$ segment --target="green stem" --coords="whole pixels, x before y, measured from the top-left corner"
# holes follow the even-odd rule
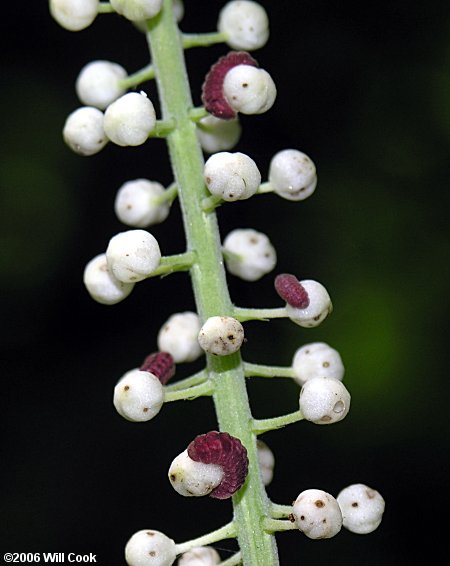
[[[189,251],[184,253],[161,257],[160,264],[148,277],[152,277],[170,274],[174,272],[181,271],[185,271],[189,270],[194,263],[196,259],[196,255],[193,251]]]
[[[154,78],[154,70],[152,65],[148,65],[137,72],[130,75],[125,79],[120,80],[119,83],[120,87],[127,89],[137,86],[145,82]]]
[[[244,362],[244,369],[246,377],[252,377],[252,376],[269,378],[280,377],[293,378],[295,377],[295,373],[292,367],[288,367],[272,366],[256,364]]]
[[[232,556],[228,559],[224,561],[219,563],[219,566],[237,566],[242,563],[242,556],[241,552],[237,552]]]
[[[284,505],[283,505],[272,503],[271,506],[271,510],[270,508],[272,518],[287,518],[291,515],[292,511],[292,506]]]
[[[114,13],[115,11],[110,2],[100,2],[98,6],[98,13]]]
[[[257,320],[266,321],[270,319],[279,318],[287,318],[288,316],[285,307],[277,308],[257,309],[259,308],[244,308],[235,306],[233,309],[233,316],[238,320],[242,322],[253,320]]]
[[[200,121],[202,119],[208,116],[209,116],[209,114],[204,107],[199,107],[195,108],[192,108],[189,113],[189,115],[192,121],[196,123]]]
[[[206,382],[184,389],[173,391],[165,391],[164,402],[169,402],[181,400],[192,400],[198,397],[203,396],[208,396],[212,395],[213,391],[213,386],[210,381],[206,381]]]
[[[156,205],[167,203],[170,204],[174,201],[178,193],[178,188],[175,182],[173,184],[166,188],[163,194],[159,196],[152,198],[152,203]]]
[[[265,530],[272,533],[279,531],[293,530],[298,529],[296,523],[289,520],[283,520],[266,518],[263,523]]]
[[[285,415],[277,417],[265,419],[254,419],[252,428],[255,434],[260,434],[286,426],[304,419],[302,414],[299,409],[298,411]]]
[[[260,185],[257,191],[257,194],[263,194],[273,192],[274,190],[273,186],[268,182],[265,182]]]
[[[160,14],[148,22],[148,38],[161,104],[163,119],[175,119],[177,126],[167,137],[167,143],[178,189],[180,206],[182,211],[188,250],[196,250],[197,258],[190,271],[197,311],[202,321],[213,315],[225,315],[232,316],[234,311],[228,291],[222,256],[219,230],[215,212],[202,212],[200,204],[207,193],[203,178],[203,156],[196,134],[196,127],[190,116],[193,107],[179,32],[173,17],[171,0],[164,0],[164,6]],[[250,426],[252,419],[245,383],[244,370],[240,355],[236,354],[222,357],[206,356],[209,376],[215,387],[214,402],[220,429],[238,437],[247,449],[249,462],[249,472],[245,485],[232,497],[237,537],[245,566],[275,566],[279,564],[275,538],[261,527],[264,517],[268,516],[269,502],[259,472],[255,435]]]
[[[228,538],[232,538],[236,537],[236,528],[234,522],[230,522],[222,527],[205,535],[199,537],[176,545],[176,551],[177,555],[181,554],[195,547],[209,545],[218,541],[223,540]]]
[[[201,371],[187,378],[181,380],[172,384],[164,386],[166,391],[176,391],[197,385],[207,380],[207,374],[206,370],[201,370]]]
[[[227,40],[227,35],[223,33],[219,32],[214,32],[210,33],[189,33],[191,34],[183,33],[182,36],[182,44],[184,49],[188,49],[194,47],[210,46],[219,43],[223,43]]]

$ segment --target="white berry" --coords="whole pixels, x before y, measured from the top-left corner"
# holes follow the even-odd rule
[[[273,475],[275,463],[275,458],[273,453],[266,443],[258,439],[257,442],[257,450],[258,462],[263,484],[266,486],[270,484],[273,478]]]
[[[147,97],[145,93],[136,93],[134,92],[125,94],[109,105],[106,109],[104,117],[104,129],[107,136],[112,142],[120,146],[137,146],[144,143],[154,128],[156,123],[156,116],[153,104]]]
[[[201,146],[204,151],[211,154],[222,151],[226,151],[232,149],[239,140],[241,133],[241,127],[237,118],[228,120],[219,119],[214,116],[210,115],[201,119],[197,126],[197,136]]]
[[[223,243],[223,249],[227,268],[230,273],[244,280],[251,281],[255,281],[271,271],[275,267],[277,258],[276,252],[269,239],[265,234],[252,229],[235,229],[227,235]]]
[[[332,377],[315,377],[306,381],[301,390],[299,402],[300,410],[305,419],[316,424],[331,424],[342,420],[347,414],[349,410],[351,397],[348,391],[345,387],[342,382]]]
[[[204,177],[206,185],[211,194],[218,196],[228,202],[247,199],[255,194],[261,182],[261,175],[254,161],[248,156],[242,153],[219,152],[211,156],[206,162],[204,168]]]
[[[49,5],[51,15],[62,27],[70,31],[78,31],[87,27],[93,22],[97,15],[98,11],[99,0],[50,0]]]
[[[146,20],[155,16],[161,10],[162,4],[162,0],[110,0],[110,2],[115,11],[129,20],[135,22]]]
[[[195,461],[189,457],[187,449],[174,459],[169,469],[168,476],[173,488],[180,494],[187,497],[199,497],[207,495],[221,483],[224,474],[223,469],[220,465],[214,464],[207,464]]]
[[[164,402],[164,390],[162,385],[158,378],[150,372],[134,369],[129,371],[119,380],[114,389],[113,403],[118,413],[127,420],[135,422],[143,422],[148,421],[155,417],[159,412]]]
[[[312,539],[324,539],[333,537],[341,530],[342,524],[342,515],[338,504],[335,498],[327,492],[317,489],[309,489],[300,493],[293,505],[292,512],[297,527],[308,537]]]
[[[316,377],[332,377],[342,381],[344,374],[344,366],[340,354],[334,349],[324,342],[315,342],[300,347],[295,353],[293,358],[292,365],[295,375],[294,379],[302,386],[308,379]]]
[[[307,292],[309,299],[309,305],[305,308],[297,308],[287,304],[286,309],[287,315],[294,323],[307,328],[314,327],[320,324],[332,310],[332,305],[330,297],[324,286],[318,282],[313,280],[303,280],[299,282]]]
[[[153,272],[158,267],[161,257],[160,249],[157,240],[148,232],[137,229],[119,233],[111,239],[107,248],[106,253],[108,265],[115,277],[121,281],[129,283],[141,281]]]
[[[124,94],[125,89],[120,86],[119,81],[126,78],[127,74],[126,70],[121,66],[113,62],[101,60],[97,60],[89,63],[82,68],[77,78],[75,87],[78,96],[82,103],[87,105],[96,107],[103,110],[115,100]]]
[[[227,44],[234,49],[238,50],[242,49],[248,51],[260,48],[267,42],[269,35],[269,22],[267,14],[263,7],[256,2],[243,0],[244,1],[232,1],[227,3],[221,11],[219,15],[218,26],[219,31],[227,35]]]
[[[217,356],[225,356],[237,352],[240,348],[244,339],[244,330],[240,322],[232,317],[224,316],[214,316],[207,319],[200,330],[198,337],[199,344],[204,351]]]
[[[91,297],[99,303],[107,305],[115,304],[123,300],[130,294],[134,287],[134,283],[125,283],[119,280],[112,274],[107,265],[106,254],[103,253],[96,256],[87,264],[84,271],[83,280],[85,286]]]
[[[166,202],[158,202],[158,199],[164,195],[165,191],[164,187],[160,183],[144,179],[137,179],[126,182],[122,185],[118,191],[115,200],[114,206],[116,214],[120,221],[127,225],[142,228],[162,222],[167,218],[170,210],[170,205]]]
[[[63,130],[63,137],[66,144],[76,153],[83,156],[90,156],[99,152],[107,144],[108,139],[104,131],[103,125],[104,117],[102,112],[96,108],[86,106],[77,109],[67,117]]]
[[[269,168],[268,180],[275,192],[280,196],[288,200],[295,201],[299,201],[311,196],[315,189],[317,184],[317,179],[316,168],[312,160],[304,153],[295,149],[287,149],[279,152],[272,158]]]
[[[223,84],[223,94],[230,106],[237,112],[250,115],[263,113],[269,110],[274,103],[277,94],[276,87],[269,73],[263,69],[249,65],[242,64],[234,67],[227,72]]]
[[[381,522],[383,513],[385,508],[385,501],[379,492],[363,484],[355,484],[349,486],[341,491],[337,498],[343,517],[343,525],[352,532],[359,534],[367,534],[375,530]]]
[[[128,541],[125,548],[125,558],[128,566],[171,566],[174,562],[176,558],[176,546],[174,541],[162,533],[158,531],[148,529],[136,532]]]
[[[221,562],[220,556],[214,548],[207,546],[202,547],[195,547],[188,551],[182,554],[179,558],[178,562],[178,566],[215,566]]]
[[[195,361],[203,352],[198,342],[198,334],[201,327],[201,323],[197,314],[193,312],[188,311],[179,313],[171,315],[161,328],[158,334],[157,341],[159,350],[167,352],[171,354],[176,364]]]

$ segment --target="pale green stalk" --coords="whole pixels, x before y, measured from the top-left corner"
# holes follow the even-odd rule
[[[213,315],[233,315],[233,308],[228,291],[222,257],[220,237],[215,213],[202,211],[200,203],[207,195],[203,177],[203,156],[196,134],[196,127],[190,116],[193,107],[186,70],[180,34],[174,20],[171,0],[164,0],[164,7],[160,14],[149,22],[147,35],[159,93],[164,121],[174,120],[177,127],[166,136],[182,211],[188,249],[196,252],[197,258],[190,271],[197,309],[202,321]],[[245,383],[244,370],[240,355],[236,353],[225,357],[206,356],[208,373],[215,389],[213,397],[220,428],[239,438],[248,450],[249,472],[246,483],[233,497],[234,523],[244,566],[275,566],[279,564],[278,555],[274,536],[263,529],[264,518],[268,517],[269,503],[259,472],[255,435],[251,429],[252,418]]]

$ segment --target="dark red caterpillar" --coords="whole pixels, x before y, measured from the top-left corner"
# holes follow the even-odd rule
[[[192,460],[206,464],[215,464],[221,466],[224,474],[221,482],[210,494],[211,497],[219,499],[226,499],[232,496],[244,483],[248,472],[248,462],[247,451],[239,439],[232,436],[224,432],[211,431],[205,434],[197,436],[189,445],[187,449],[188,455]]]
[[[301,309],[304,309],[308,307],[310,302],[308,293],[295,276],[290,274],[280,274],[275,279],[274,283],[275,289],[279,296],[287,302],[290,306]]]
[[[231,119],[236,117],[237,113],[229,104],[223,94],[223,84],[225,77],[229,70],[238,65],[246,65],[258,67],[257,61],[246,52],[242,51],[231,51],[226,55],[221,57],[211,68],[206,77],[202,87],[202,101],[207,111],[214,116],[221,119]]]
[[[150,354],[146,357],[139,369],[142,371],[146,371],[156,376],[164,386],[175,374],[175,364],[172,355],[167,352],[162,352],[158,351]]]

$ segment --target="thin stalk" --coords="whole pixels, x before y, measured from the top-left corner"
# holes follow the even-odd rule
[[[244,368],[246,377],[253,377],[251,376],[270,378],[278,377],[293,378],[295,377],[295,373],[292,367],[271,366],[267,365],[256,364],[244,362]]]
[[[217,219],[215,213],[201,211],[200,202],[208,195],[203,178],[204,159],[196,134],[196,127],[190,116],[193,107],[180,36],[173,14],[171,0],[164,0],[164,6],[159,15],[148,22],[148,38],[164,120],[176,120],[177,127],[166,137],[182,210],[188,250],[196,251],[197,259],[190,271],[195,300],[199,316],[203,320],[215,315],[233,315],[233,307],[228,291],[223,263]],[[278,566],[279,560],[274,536],[266,532],[261,526],[264,518],[268,516],[269,502],[259,472],[255,436],[250,427],[252,419],[245,383],[244,370],[240,355],[236,354],[222,357],[207,356],[208,375],[215,385],[214,402],[220,429],[239,438],[247,449],[249,461],[249,473],[245,485],[233,497],[234,518],[239,546],[244,566]]]
[[[305,419],[299,409],[298,411],[285,415],[277,417],[265,419],[254,419],[253,422],[252,428],[255,434],[261,434],[268,431],[277,429],[299,421]]]
[[[208,381],[198,385],[174,391],[165,391],[164,401],[169,402],[181,400],[192,400],[198,397],[203,396],[208,396],[212,395],[213,391],[213,385]]]
[[[176,551],[177,555],[186,552],[191,549],[198,546],[202,546],[209,545],[218,541],[223,540],[228,538],[232,538],[236,537],[236,527],[233,521],[218,529],[207,534],[191,540],[176,545]]]

